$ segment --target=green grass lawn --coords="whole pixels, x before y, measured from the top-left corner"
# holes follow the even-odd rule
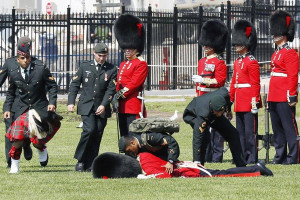
[[[55,137],[48,143],[49,159],[48,166],[44,168],[40,167],[36,149],[31,161],[26,161],[22,154],[20,165],[20,170],[19,174],[9,174],[6,165],[4,151],[4,122],[0,122],[2,137],[0,137],[0,199],[102,199],[294,199],[300,199],[300,165],[285,166],[279,165],[267,165],[274,172],[274,177],[236,178],[184,178],[139,180],[135,178],[129,179],[110,179],[106,180],[93,178],[91,173],[79,173],[74,171],[74,167],[77,161],[73,157],[75,149],[80,137],[81,129],[76,128],[81,119],[75,114],[70,114],[66,112],[66,106],[60,104],[58,110],[65,118],[62,122],[62,126]],[[180,119],[180,132],[174,134],[181,148],[180,160],[192,160],[192,129]],[[107,152],[117,152],[117,136],[116,119],[114,115],[108,122],[100,148],[100,153]],[[187,98],[186,102],[160,102],[146,103],[150,115],[152,111],[164,113],[164,116],[171,116],[176,108],[182,114],[185,107],[192,98]],[[220,164],[206,163],[206,168],[220,169],[235,167],[231,163],[231,155],[229,149],[224,155],[224,163]],[[260,134],[264,134],[264,127],[263,110],[259,112],[260,129]],[[259,155],[260,160],[265,158],[265,150],[260,150]],[[271,161],[274,154],[274,148],[272,147],[270,153]]]

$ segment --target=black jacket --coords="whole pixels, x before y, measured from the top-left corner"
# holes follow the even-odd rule
[[[0,83],[4,82],[3,80],[5,76],[9,76],[9,85],[6,99],[3,106],[3,112],[9,111],[15,113],[15,118],[19,117],[25,110],[33,108],[38,112],[42,119],[46,119],[48,117],[47,106],[50,105],[56,105],[57,97],[57,85],[55,81],[48,68],[39,60],[35,58],[32,58],[30,69],[30,73],[27,83],[24,79],[21,74],[20,66],[16,59],[17,58],[12,58],[6,62],[7,65],[3,67],[6,71],[4,75],[4,72],[1,77]],[[48,91],[49,102],[46,95]]]
[[[75,99],[82,83],[82,91],[79,99],[77,113],[80,115],[88,115],[92,108],[94,113],[100,105],[105,106],[105,112],[104,117],[111,117],[111,111],[110,104],[115,93],[117,72],[117,68],[113,65],[107,62],[102,66],[100,72],[97,70],[93,60],[91,61],[85,61],[81,63],[79,69],[73,78],[69,90],[68,101],[68,105],[73,104],[75,105]]]
[[[136,136],[139,141],[141,147],[139,151],[140,152],[150,152],[164,160],[169,161],[174,161],[174,162],[178,161],[178,158],[180,154],[180,151],[179,146],[176,140],[171,136],[166,134],[156,133],[143,133],[140,135],[136,135]]]
[[[210,107],[210,102],[212,97],[216,95],[220,95],[224,97],[227,103],[226,106],[226,112],[231,111],[231,107],[232,103],[230,101],[230,97],[228,91],[225,87],[223,87],[213,92],[207,93],[203,95],[194,98],[188,105],[185,110],[183,115],[183,119],[184,121],[192,126],[197,123],[201,125],[204,122],[208,123],[206,124],[208,125],[213,122],[216,118],[216,116],[212,114],[212,110]]]

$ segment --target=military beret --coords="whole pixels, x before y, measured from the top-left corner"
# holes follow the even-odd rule
[[[216,95],[217,96],[213,96],[211,99],[210,103],[211,109],[215,110],[216,111],[220,111],[225,110],[225,108],[226,102],[224,97],[220,95]]]
[[[20,56],[21,55],[25,56],[30,55],[30,44],[26,43],[22,44],[17,47],[17,52]]]
[[[19,38],[18,42],[17,43],[17,47],[21,46],[23,44],[28,43],[30,47],[31,46],[32,42],[30,38],[26,36]]]
[[[95,53],[107,53],[108,51],[108,46],[106,44],[102,43],[98,43],[94,48]]]
[[[119,152],[120,152],[124,153],[126,148],[125,139],[123,135],[119,140],[118,147],[119,145]]]

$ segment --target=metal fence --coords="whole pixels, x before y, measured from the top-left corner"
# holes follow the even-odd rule
[[[50,69],[54,75],[58,84],[60,93],[64,93],[68,91],[70,81],[81,61],[93,59],[93,50],[94,44],[101,41],[106,43],[110,50],[108,61],[118,66],[124,57],[114,37],[113,26],[115,19],[122,13],[130,13],[140,17],[145,26],[147,34],[143,56],[148,63],[150,69],[145,86],[147,90],[159,89],[161,90],[183,88],[193,88],[194,84],[190,77],[197,72],[198,60],[204,55],[198,41],[202,24],[209,19],[219,19],[225,22],[231,31],[235,22],[240,19],[247,19],[256,25],[258,39],[258,44],[255,56],[260,63],[261,75],[269,75],[270,65],[269,61],[274,50],[274,46],[269,31],[269,16],[276,9],[288,10],[294,17],[297,29],[294,42],[290,45],[299,51],[300,7],[297,3],[279,4],[276,0],[274,4],[257,4],[252,0],[250,4],[240,5],[223,4],[211,12],[200,6],[197,11],[190,12],[179,10],[176,6],[173,11],[152,11],[151,7],[146,10],[129,10],[122,6],[121,13],[71,13],[71,8],[67,8],[67,14],[46,15],[35,13],[17,13],[14,8],[11,14],[0,15],[0,65],[4,64],[5,59],[16,54],[15,45],[19,37],[27,35],[33,40],[32,54],[43,61]],[[231,37],[229,37],[227,46],[223,56],[228,66],[228,81],[230,81],[232,70],[232,64],[238,55],[231,46]],[[4,93],[7,88],[7,83],[2,86],[0,93]]]

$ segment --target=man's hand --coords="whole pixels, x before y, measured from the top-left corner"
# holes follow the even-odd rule
[[[296,106],[297,102],[290,102],[288,103],[290,107],[292,107]]]
[[[172,164],[169,162],[167,162],[166,165],[161,166],[166,168],[166,172],[170,174],[173,172],[173,164]]]
[[[9,111],[6,111],[4,114],[4,119],[9,119],[11,114]]]
[[[192,81],[196,83],[202,83],[203,81],[203,77],[198,75],[193,75],[192,77]]]
[[[56,109],[55,105],[48,105],[48,107],[47,111],[50,111],[55,112],[56,110]]]
[[[206,169],[203,165],[200,164],[202,163],[197,163],[197,166],[201,168]]]
[[[226,112],[226,113],[225,117],[229,120],[232,120],[233,116],[232,112]]]
[[[73,113],[74,111],[75,104],[74,106],[74,104],[70,104],[70,106],[69,104],[67,108],[68,110],[68,111]]]
[[[105,107],[102,105],[100,105],[97,109],[95,113],[96,115],[100,115],[104,113],[105,111]]]

